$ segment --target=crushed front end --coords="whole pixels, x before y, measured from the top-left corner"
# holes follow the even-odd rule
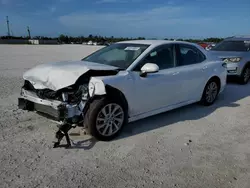
[[[21,89],[21,93],[18,99],[18,105],[20,109],[31,111],[35,111],[42,115],[46,116],[47,118],[55,120],[61,122],[75,124],[82,120],[82,112],[85,105],[85,101],[87,100],[88,94],[88,85],[82,85],[77,88],[72,87],[68,87],[58,91],[53,91],[49,89],[35,89],[29,81],[25,81],[24,85]]]
[[[53,67],[55,70],[55,74],[50,74],[48,75],[44,74],[47,69],[43,71],[38,71],[38,69],[24,76],[24,85],[22,86],[20,95],[18,99],[18,105],[20,109],[37,112],[41,115],[46,117],[59,123],[59,129],[56,134],[57,141],[54,146],[58,146],[61,139],[65,136],[67,141],[67,145],[70,146],[70,142],[68,132],[72,127],[80,126],[84,126],[84,114],[95,95],[102,95],[106,94],[104,82],[95,77],[102,76],[109,76],[116,75],[119,71],[116,67],[107,68],[113,70],[89,70],[85,69],[81,72],[65,69],[61,70],[60,68]],[[82,69],[83,65],[79,66],[74,68]],[[63,74],[66,72],[69,76],[64,77]],[[45,68],[40,66],[39,70],[43,70]],[[75,64],[70,64],[68,65],[72,66]],[[94,64],[96,68],[98,64]],[[52,70],[50,66],[48,70]]]
[[[70,145],[70,143],[67,132],[73,127],[78,126],[83,126],[83,110],[85,106],[86,102],[89,97],[88,92],[88,84],[79,85],[79,86],[74,85],[57,91],[55,91],[48,89],[35,89],[29,81],[25,80],[25,82],[21,90],[20,96],[18,99],[18,105],[20,109],[37,112],[39,114],[46,117],[59,123],[59,131],[55,134],[58,141],[54,146],[58,146],[63,136],[66,136],[67,144]]]

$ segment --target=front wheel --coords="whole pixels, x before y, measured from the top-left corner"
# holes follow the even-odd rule
[[[106,141],[112,140],[114,138],[118,136],[118,135],[121,131],[123,127],[127,122],[127,112],[119,100],[111,99],[105,97],[103,98],[94,100],[90,105],[90,106],[85,116],[84,124],[85,124],[87,128],[87,132],[94,137],[99,140]]]
[[[203,92],[202,99],[201,98],[201,103],[206,106],[208,106],[212,105],[215,101],[218,95],[219,91],[219,85],[217,80],[215,79],[213,79],[211,80],[207,83]]]
[[[242,84],[244,85],[247,84],[250,78],[250,67],[246,67],[243,71],[239,79],[241,85]]]

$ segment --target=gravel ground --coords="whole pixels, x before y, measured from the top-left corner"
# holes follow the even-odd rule
[[[19,94],[20,88],[23,83],[22,76],[23,72],[37,64],[53,61],[70,60],[78,60],[100,47],[95,46],[71,45],[39,46],[23,45],[0,45],[0,125],[1,129],[0,140],[0,188],[11,187],[17,188],[22,187],[59,187],[63,188],[78,187],[105,187],[109,188],[116,187],[165,187],[191,187],[228,188],[233,187],[250,188],[250,120],[249,116],[250,108],[250,85],[243,86],[232,83],[228,84],[224,93],[219,98],[213,106],[207,107],[200,106],[196,104],[151,117],[129,124],[118,139],[110,142],[97,142],[91,138],[82,134],[77,135],[81,130],[73,130],[75,136],[71,137],[75,143],[73,149],[52,148],[52,143],[56,129],[55,124],[42,117],[30,112],[23,112],[17,108],[17,98]]]

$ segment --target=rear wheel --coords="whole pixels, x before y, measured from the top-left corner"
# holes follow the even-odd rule
[[[217,80],[215,79],[211,79],[206,85],[204,90],[203,93],[201,101],[202,104],[206,106],[212,105],[215,101],[218,95],[219,91],[219,84]]]
[[[247,84],[250,78],[250,68],[248,65],[243,71],[239,79],[241,85],[242,84]]]
[[[91,103],[89,108],[85,116],[84,124],[85,124],[87,128],[87,132],[99,140],[106,141],[112,140],[114,138],[120,133],[123,127],[127,122],[127,112],[119,100],[113,99],[109,99],[105,97],[97,100],[95,100]]]

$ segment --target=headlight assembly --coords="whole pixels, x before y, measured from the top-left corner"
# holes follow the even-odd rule
[[[225,63],[234,62],[232,63],[240,62],[241,61],[241,57],[234,57],[232,58],[226,58],[223,60]]]
[[[80,85],[77,89],[72,89],[71,87],[71,90],[66,91],[62,93],[62,101],[67,102],[72,104],[77,103],[78,103],[82,100],[87,100],[89,95],[88,90],[88,85],[86,84],[82,84],[84,85]]]

